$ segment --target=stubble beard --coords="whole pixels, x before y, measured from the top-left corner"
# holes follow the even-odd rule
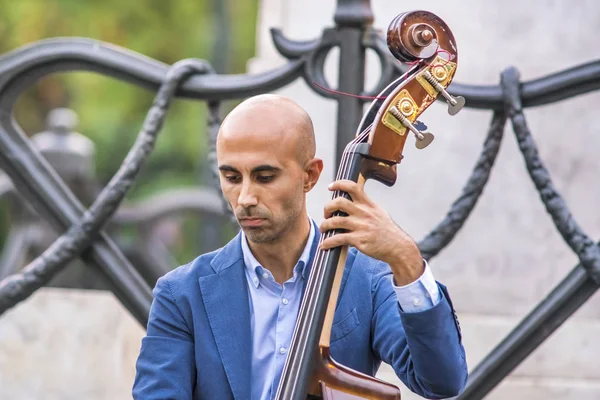
[[[274,242],[280,239],[296,225],[296,222],[302,211],[300,207],[298,210],[291,210],[279,221],[275,221],[271,218],[267,219],[271,224],[271,226],[261,227],[250,227],[242,228],[247,239],[255,243],[263,244],[264,243]]]
[[[276,223],[271,227],[249,227],[243,228],[245,234],[248,239],[253,242],[262,244],[265,243],[274,242],[283,237],[292,226],[291,222],[287,217],[286,220],[282,222]]]
[[[259,244],[265,243],[272,242],[276,239],[281,236],[281,231],[274,232],[265,228],[261,227],[248,227],[246,228],[242,228],[248,240],[254,243],[261,243]]]

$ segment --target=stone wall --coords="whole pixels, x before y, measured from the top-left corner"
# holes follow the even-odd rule
[[[145,330],[139,324],[110,292],[44,288],[0,318],[0,400],[120,400],[131,399],[131,387],[135,374],[135,362]]]

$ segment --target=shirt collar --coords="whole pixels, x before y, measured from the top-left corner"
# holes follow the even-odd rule
[[[241,246],[246,270],[251,280],[255,287],[258,287],[260,283],[264,269],[256,259],[249,247],[245,234],[241,230]],[[309,216],[310,230],[309,235],[304,249],[294,269],[294,277],[298,274],[302,274],[303,278],[306,278],[309,272],[310,266],[307,266],[310,258],[312,245],[315,237],[315,225],[312,219]]]

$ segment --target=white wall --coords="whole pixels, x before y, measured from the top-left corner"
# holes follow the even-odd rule
[[[38,290],[35,294],[0,318],[0,400],[79,400],[83,399],[98,400],[118,400],[131,398],[131,388],[135,374],[135,361],[139,352],[140,344],[145,331],[110,292],[102,291],[91,291],[46,288]]]

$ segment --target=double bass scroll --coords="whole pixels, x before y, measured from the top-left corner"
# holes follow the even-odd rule
[[[464,98],[454,98],[445,91],[455,74],[458,58],[456,42],[448,26],[438,16],[426,11],[413,11],[400,14],[390,23],[387,34],[388,48],[398,60],[412,64],[411,68],[402,76],[386,87],[371,104],[359,126],[355,139],[346,146],[337,174],[336,179],[349,179],[363,185],[369,178],[390,186],[396,182],[396,168],[403,157],[402,153],[407,139],[411,137],[418,149],[424,149],[434,140],[433,134],[424,130],[417,119],[440,95],[446,99],[450,115],[456,114],[464,104]],[[317,250],[301,305],[288,354],[275,399],[280,400],[300,400],[313,399],[336,400],[397,400],[401,398],[399,389],[391,384],[353,370],[337,363],[330,354],[330,334],[348,247],[340,247],[328,250]],[[321,240],[335,235],[337,231],[328,231],[321,236]],[[345,193],[336,192],[332,196],[349,196]]]

